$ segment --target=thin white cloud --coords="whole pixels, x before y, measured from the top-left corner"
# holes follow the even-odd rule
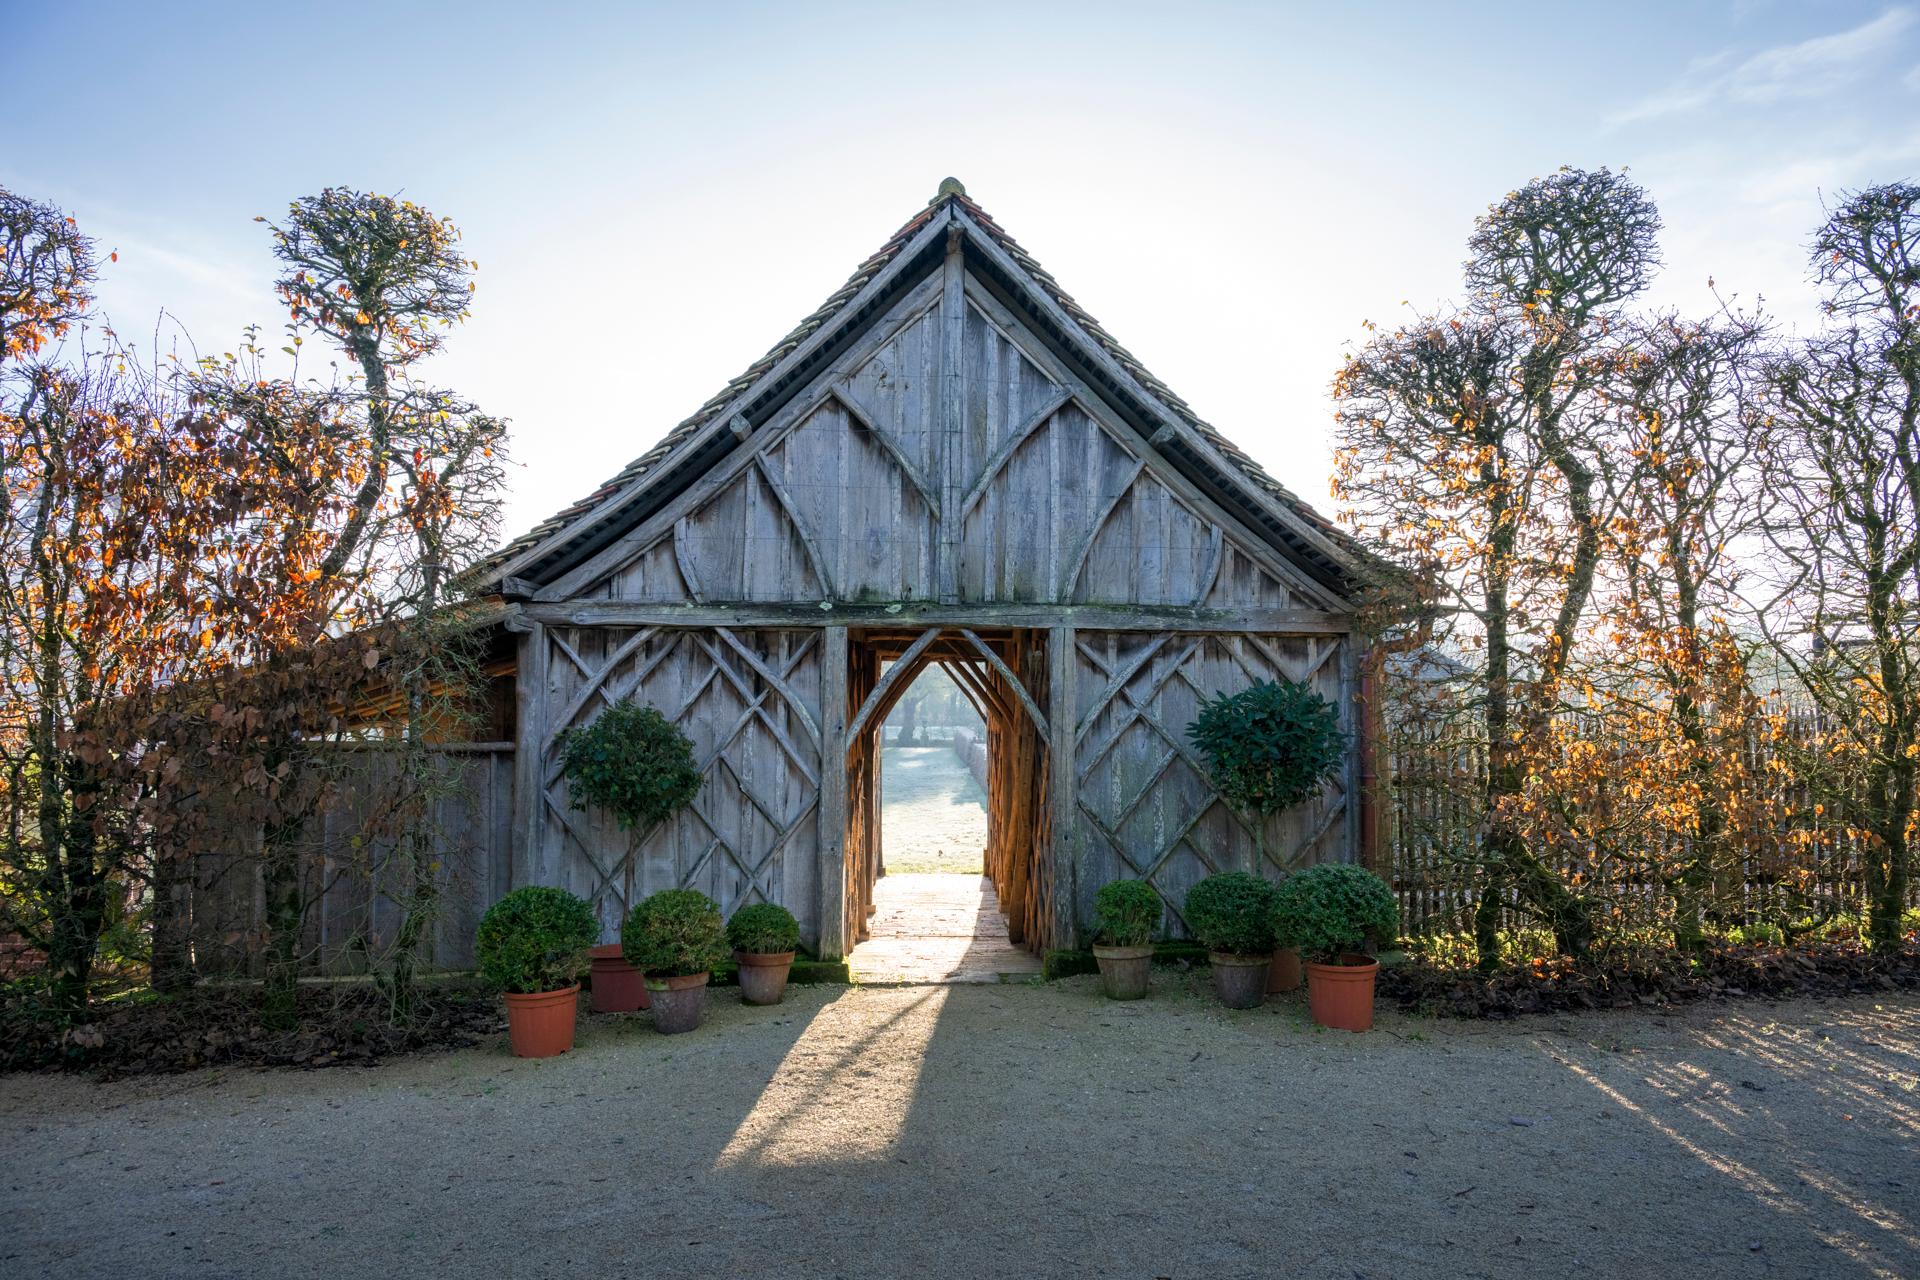
[[[1903,77],[1903,84],[1908,90],[1920,91],[1920,65],[1916,65]]]
[[[1906,178],[1907,170],[1920,161],[1920,140],[1891,144],[1873,144],[1850,149],[1833,149],[1819,154],[1785,158],[1745,176],[1735,189],[1740,199],[1748,204],[1799,206],[1816,193],[1831,193],[1847,188]]]
[[[1735,64],[1730,51],[1694,61],[1677,82],[1608,117],[1609,126],[1642,122],[1697,109],[1722,101],[1758,105],[1794,98],[1819,97],[1842,88],[1863,74],[1868,63],[1911,27],[1915,21],[1913,10],[1900,6],[1847,31],[1764,49]],[[1920,67],[1906,78],[1911,86],[1920,75]]]

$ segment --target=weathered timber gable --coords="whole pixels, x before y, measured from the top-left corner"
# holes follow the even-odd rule
[[[1231,608],[1247,605],[1328,609],[1335,601],[1190,484],[968,275],[952,304],[937,271],[891,309],[843,359],[813,380],[714,471],[632,533],[539,595],[548,599],[603,599],[665,604],[917,602]],[[951,364],[954,427],[942,416]]]
[[[730,912],[751,901],[781,901],[799,916],[808,946],[836,955],[859,938],[880,866],[877,728],[919,668],[937,661],[953,674],[989,723],[990,866],[1017,939],[1036,949],[1082,943],[1094,892],[1114,876],[1140,876],[1166,896],[1173,934],[1186,888],[1209,871],[1244,868],[1277,877],[1312,860],[1355,857],[1361,795],[1350,591],[1364,558],[1140,367],[952,182],[812,318],[618,477],[500,553],[495,574],[520,640],[512,882],[559,884],[594,899],[609,937],[633,902],[664,887],[698,887]],[[1307,681],[1340,706],[1357,743],[1344,775],[1308,804],[1259,823],[1229,810],[1212,790],[1184,732],[1203,698],[1278,677]],[[563,736],[624,696],[659,707],[691,737],[706,783],[689,809],[652,831],[622,832],[600,813],[573,809],[557,765]]]

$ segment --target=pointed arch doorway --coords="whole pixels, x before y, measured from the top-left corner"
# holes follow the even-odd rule
[[[846,935],[855,948],[852,964],[893,980],[978,981],[1039,970],[1036,952],[1045,936],[1053,896],[1046,701],[1048,652],[1046,631],[1027,628],[936,627],[851,629],[848,636],[847,830],[845,835]],[[983,877],[970,888],[961,883],[915,885],[910,893],[893,895],[880,925],[887,937],[875,939],[876,913],[894,885],[885,886],[881,779],[885,724],[889,713],[921,673],[937,665],[951,678],[986,727],[987,836]],[[963,877],[933,876],[929,882],[961,882]]]

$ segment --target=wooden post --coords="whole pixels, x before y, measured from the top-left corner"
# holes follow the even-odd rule
[[[1069,950],[1077,945],[1080,886],[1079,829],[1077,818],[1077,767],[1075,745],[1077,714],[1075,694],[1077,663],[1073,628],[1067,625],[1050,628],[1047,665],[1049,684],[1048,715],[1049,733],[1048,766],[1050,821],[1053,863],[1053,918],[1050,931],[1050,946]]]
[[[548,639],[545,626],[534,622],[520,637],[516,669],[516,744],[511,833],[512,868],[507,880],[509,889],[537,883],[538,846],[542,824],[542,769],[546,731]]]
[[[1345,800],[1344,826],[1345,840],[1344,861],[1358,863],[1363,861],[1361,848],[1363,790],[1362,767],[1363,735],[1366,729],[1359,687],[1358,638],[1350,634],[1340,640],[1339,670],[1341,698],[1348,737],[1344,776]]]
[[[1359,862],[1391,882],[1393,869],[1386,864],[1381,834],[1383,806],[1389,793],[1382,776],[1380,695],[1382,691],[1382,650],[1377,646],[1369,646],[1362,664],[1359,683],[1358,725],[1360,761],[1361,812]]]
[[[963,488],[960,483],[966,390],[964,383],[964,350],[965,310],[962,236],[957,227],[950,230],[946,250],[941,306],[942,344],[942,399],[934,469],[940,498],[936,572],[940,601],[944,604],[958,603],[958,556]]]
[[[846,838],[848,829],[848,724],[849,664],[848,630],[844,625],[824,628],[821,674],[821,761],[818,847],[819,917],[817,952],[822,959],[838,959],[848,950]]]

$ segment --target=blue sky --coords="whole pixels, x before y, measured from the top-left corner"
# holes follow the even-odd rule
[[[1812,315],[1802,251],[1825,192],[1920,175],[1920,6],[1887,3],[1204,5],[351,5],[50,4],[0,0],[10,126],[0,149],[0,185],[60,203],[118,254],[100,296],[122,332],[149,333],[163,305],[203,350],[227,350],[250,319],[277,328],[267,236],[251,219],[328,184],[399,191],[457,220],[482,267],[474,314],[432,373],[516,424],[511,532],[584,493],[690,412],[814,307],[951,173],[1147,365],[1297,491],[1324,505],[1329,464],[1327,381],[1362,326],[1454,294],[1473,215],[1514,186],[1563,164],[1629,166],[1660,203],[1667,225],[1656,303],[1702,310],[1708,282],[1802,324]]]

